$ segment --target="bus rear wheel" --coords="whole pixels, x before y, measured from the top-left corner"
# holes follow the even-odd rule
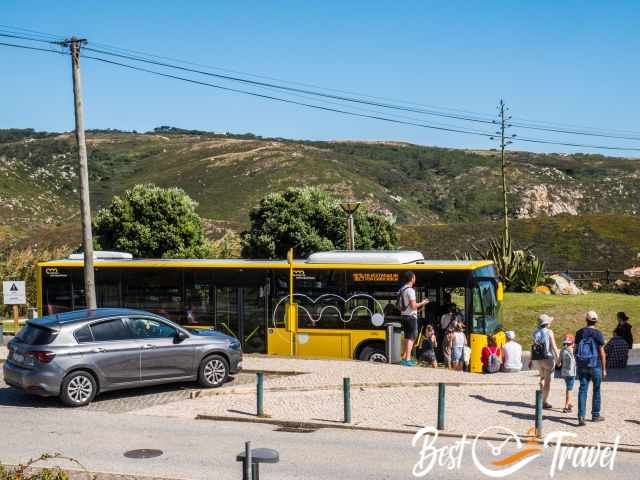
[[[359,360],[375,362],[380,363],[388,363],[388,358],[385,351],[384,347],[380,346],[368,346],[363,348],[359,355]]]

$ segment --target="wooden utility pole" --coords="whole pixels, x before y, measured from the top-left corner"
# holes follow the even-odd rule
[[[74,37],[59,43],[70,49],[72,64],[72,73],[74,96],[75,128],[75,133],[78,151],[80,190],[80,199],[83,240],[84,262],[84,280],[86,307],[93,310],[97,307],[96,303],[93,250],[89,184],[88,164],[85,137],[83,106],[80,71],[80,46],[87,43],[86,39],[80,39]]]

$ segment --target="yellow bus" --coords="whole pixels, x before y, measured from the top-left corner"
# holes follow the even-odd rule
[[[487,335],[500,331],[502,291],[493,262],[481,260],[425,260],[418,251],[336,251],[315,253],[304,259],[290,259],[281,261],[225,259],[134,259],[129,255],[116,252],[95,252],[96,293],[98,306],[136,308],[155,312],[189,328],[215,329],[234,336],[240,340],[244,351],[270,354],[386,361],[385,324],[398,320],[394,306],[402,273],[408,269],[416,273],[416,299],[429,298],[431,302],[420,312],[421,323],[438,325],[452,298],[458,305],[472,349],[472,371],[481,371],[480,352],[487,341]],[[38,307],[40,316],[85,308],[83,277],[83,257],[77,256],[38,263]]]

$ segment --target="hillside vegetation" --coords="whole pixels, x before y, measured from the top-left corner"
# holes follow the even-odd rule
[[[87,132],[93,209],[107,205],[112,196],[140,183],[180,187],[199,203],[198,213],[206,219],[207,234],[217,239],[229,230],[240,231],[248,226],[248,213],[266,193],[283,190],[289,186],[316,185],[339,196],[361,199],[369,209],[391,217],[400,225],[400,244],[425,250],[429,255],[449,257],[469,249],[473,243],[498,229],[494,223],[501,215],[497,152],[446,149],[391,142],[314,142],[201,132],[162,127],[148,133],[93,131]],[[638,213],[640,209],[640,160],[592,155],[542,155],[523,152],[509,152],[509,196],[513,216],[524,220],[515,222],[514,237],[549,255],[547,261],[560,268],[591,267],[583,262],[593,255],[596,266],[626,267],[638,249]],[[5,246],[15,243],[76,241],[78,214],[75,144],[74,135],[11,129],[0,131],[0,243]]]

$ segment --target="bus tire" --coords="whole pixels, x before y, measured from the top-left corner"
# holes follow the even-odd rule
[[[368,361],[380,363],[388,363],[388,359],[384,347],[371,345],[362,349],[360,353],[358,359],[364,361]]]
[[[198,381],[201,386],[207,388],[216,388],[222,386],[227,381],[229,373],[229,365],[225,358],[219,355],[210,355],[202,360],[198,372]]]

